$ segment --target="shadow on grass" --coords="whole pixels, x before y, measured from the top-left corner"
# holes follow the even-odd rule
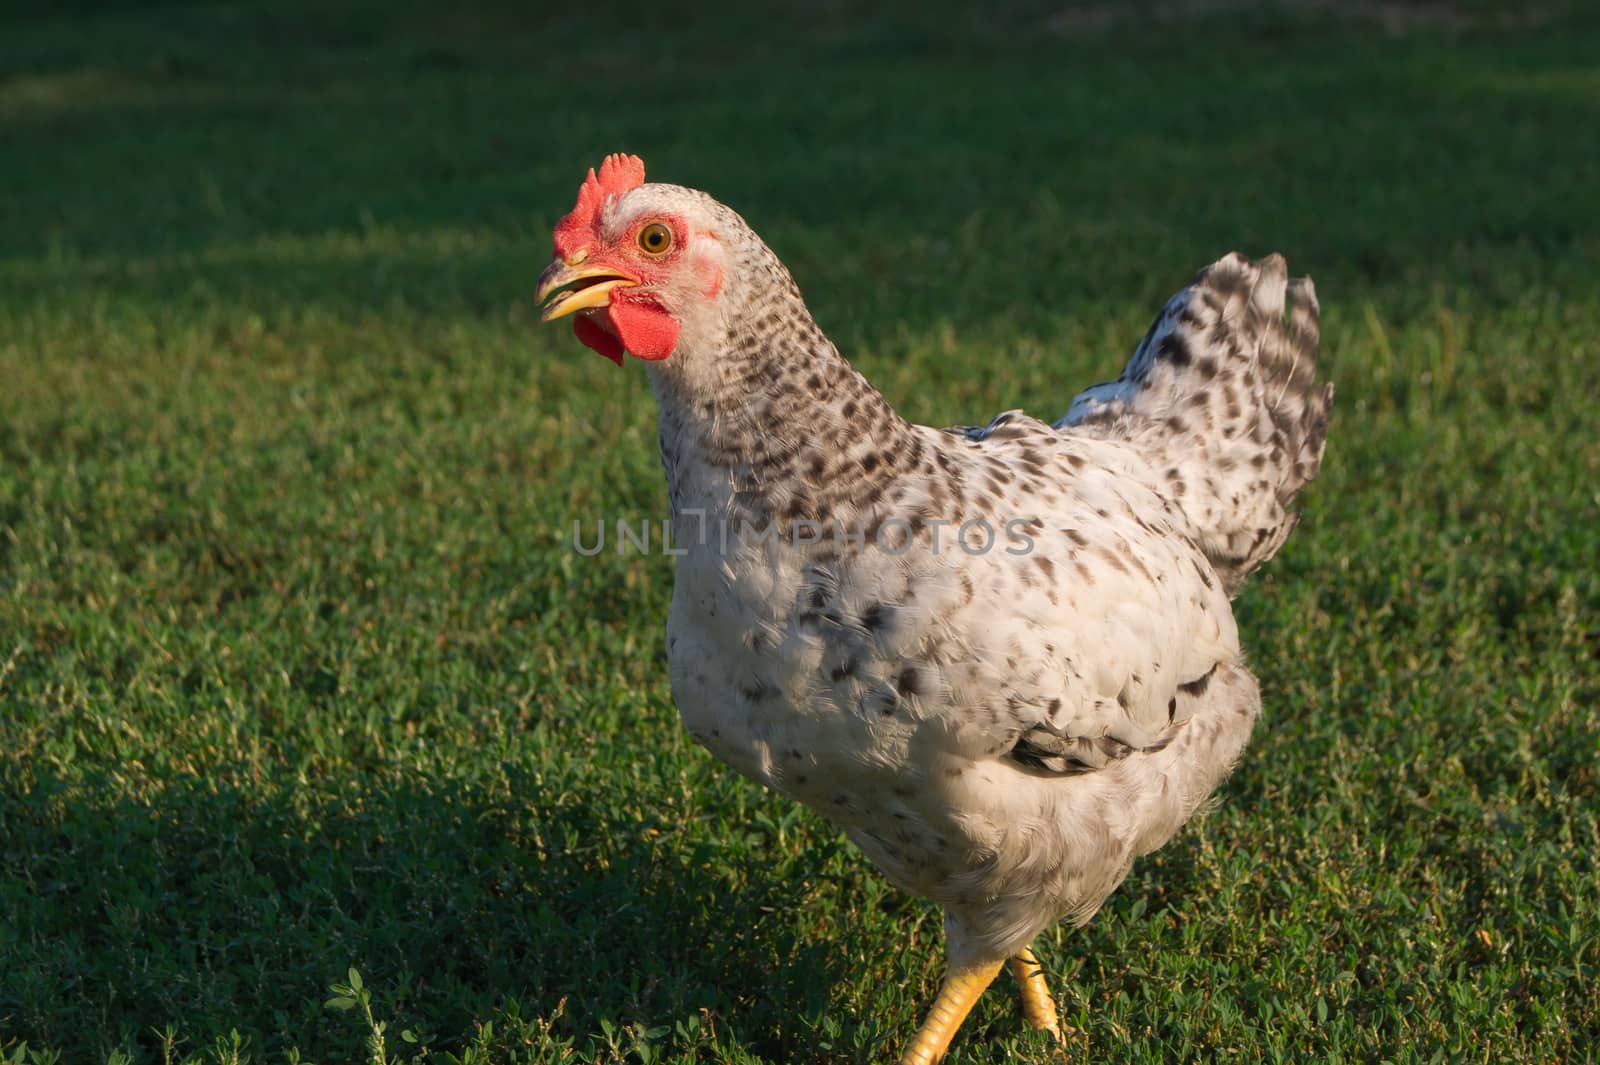
[[[775,1029],[821,1011],[828,988],[844,977],[835,952],[796,937],[794,864],[814,873],[834,848],[816,847],[778,876],[762,856],[710,843],[692,823],[650,812],[651,789],[627,796],[551,784],[548,771],[501,766],[488,786],[376,768],[368,778],[318,781],[174,779],[148,786],[141,802],[123,797],[128,781],[68,779],[35,762],[6,781],[0,842],[16,874],[5,885],[13,961],[0,1001],[7,1036],[42,1045],[107,1051],[138,1046],[153,1061],[165,1022],[193,1041],[193,1018],[234,1025],[272,1059],[295,1045],[312,1060],[356,1060],[364,1031],[359,1019],[323,1008],[329,986],[353,966],[363,975],[379,1018],[456,1046],[491,1014],[556,1019],[554,1032],[583,1042],[600,1024],[666,1026],[708,1011],[735,1040],[779,1060],[816,1060],[820,1051]]]

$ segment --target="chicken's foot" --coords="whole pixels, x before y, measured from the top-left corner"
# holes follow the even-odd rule
[[[1024,1016],[1030,1026],[1037,1030],[1048,1032],[1059,1046],[1064,1040],[1057,1007],[1051,995],[1040,963],[1030,948],[1025,948],[1009,961],[1009,965],[1020,986],[1020,997]]]
[[[931,1009],[909,1048],[901,1059],[899,1065],[934,1065],[943,1058],[953,1037],[982,993],[993,981],[1002,967],[1001,961],[959,968],[951,968]]]

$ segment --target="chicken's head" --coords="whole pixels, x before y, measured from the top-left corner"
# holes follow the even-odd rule
[[[536,293],[545,322],[574,313],[574,331],[582,343],[620,364],[625,352],[646,360],[663,360],[674,354],[686,325],[693,332],[715,325],[727,262],[719,232],[717,204],[704,194],[676,186],[644,182],[644,165],[637,156],[608,155],[597,173],[591,169],[579,192],[575,208],[556,226],[554,259],[540,277]]]

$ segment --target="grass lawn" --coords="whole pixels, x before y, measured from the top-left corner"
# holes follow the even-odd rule
[[[1127,15],[1067,0],[983,11],[767,3],[734,15],[695,5],[562,5],[551,15],[466,0],[453,4],[45,4],[46,13],[0,13],[0,1062],[620,1062],[880,1062],[900,1049],[931,999],[943,965],[940,915],[889,888],[825,822],[721,768],[682,732],[667,690],[663,633],[671,559],[569,550],[574,518],[658,519],[666,510],[647,383],[537,322],[531,287],[581,175],[609,150],[639,152],[655,177],[705,188],[743,212],[791,267],[824,327],[909,417],[937,424],[980,421],[1013,405],[1053,418],[1081,386],[1114,374],[1166,295],[1223,251],[1281,252],[1316,277],[1325,312],[1324,362],[1340,391],[1326,464],[1288,548],[1235,604],[1268,704],[1254,744],[1214,811],[1136,869],[1093,923],[1040,941],[1081,1062],[1548,1062],[1594,1060],[1600,1017],[1600,18],[1584,12],[1503,18],[1496,4],[1369,5],[1375,15]],[[1047,1060],[1007,989],[985,997],[951,1061]]]

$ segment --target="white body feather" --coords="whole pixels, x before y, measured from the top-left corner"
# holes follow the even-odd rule
[[[1025,445],[1047,457],[1038,480],[1064,489],[1048,493],[1015,478],[1012,491],[949,519],[936,553],[930,536],[900,554],[870,546],[818,564],[818,549],[785,536],[704,538],[694,513],[679,518],[680,558],[668,632],[673,695],[694,738],[736,769],[815,808],[843,828],[896,885],[942,904],[950,917],[952,959],[1008,956],[1064,915],[1088,917],[1125,874],[1132,858],[1165,842],[1240,754],[1260,706],[1253,681],[1240,669],[1237,632],[1221,585],[1155,489],[1157,474],[1125,444],[1070,437],[1035,421],[1012,418],[1019,435],[995,442],[918,428],[925,443],[971,471],[1009,460]],[[1020,737],[1038,728],[1064,737],[1107,738],[1139,754],[1112,757],[1070,776],[1036,771],[1008,757]],[[693,509],[728,515],[720,478],[692,493]],[[1179,689],[1219,667],[1222,680],[1198,697]],[[965,547],[958,542],[959,526],[973,519],[997,531],[993,544],[976,524]],[[1024,539],[1004,536],[1006,522],[1029,519]]]

